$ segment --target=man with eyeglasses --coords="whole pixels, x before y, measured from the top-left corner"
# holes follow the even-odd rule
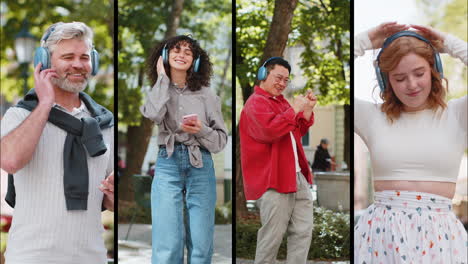
[[[247,100],[241,114],[239,126],[241,145],[241,157],[245,196],[247,200],[257,200],[262,226],[258,231],[255,264],[268,263],[275,263],[278,250],[285,233],[288,232],[287,263],[292,264],[306,263],[312,236],[313,222],[313,203],[309,187],[312,182],[312,175],[301,142],[301,137],[307,133],[314,120],[313,108],[318,100],[310,90],[305,96],[299,95],[294,98],[291,106],[282,94],[288,85],[291,67],[287,61],[279,57],[274,57],[265,61],[257,74],[258,83],[253,94]]]

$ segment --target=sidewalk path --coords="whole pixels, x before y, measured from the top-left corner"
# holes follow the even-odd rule
[[[124,240],[128,230],[128,224],[119,224],[118,231],[119,246],[118,247],[119,263],[126,264],[147,264],[151,263],[151,225],[135,224],[133,225],[127,241]],[[212,260],[213,264],[232,264],[232,230],[231,225],[215,225],[214,246],[214,252]]]

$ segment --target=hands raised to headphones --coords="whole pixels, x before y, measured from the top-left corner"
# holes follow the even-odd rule
[[[36,66],[34,71],[34,75],[35,91],[39,100],[39,104],[49,104],[51,108],[55,101],[55,94],[52,82],[51,83],[51,78],[59,78],[59,77],[54,69],[48,69],[40,71],[42,64],[40,61]]]
[[[162,56],[160,56],[157,62],[157,71],[158,75],[162,75],[160,74],[166,75],[165,69],[164,67],[163,60]]]
[[[410,26],[415,29],[426,35],[427,35],[428,40],[432,42],[436,41],[440,41],[441,44],[440,47],[443,47],[444,40],[445,38],[445,34],[430,27],[426,26],[419,25],[415,25],[411,24]],[[442,52],[442,49],[438,48],[437,49],[437,45],[434,45],[434,48],[436,48],[438,52]]]
[[[401,31],[406,30],[410,28],[410,26],[402,24],[398,24],[397,22],[385,22],[372,29],[368,31],[368,35],[374,49],[378,49],[382,47],[383,44],[385,39],[394,34]]]

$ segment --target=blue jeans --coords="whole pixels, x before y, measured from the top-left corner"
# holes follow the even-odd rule
[[[190,264],[210,264],[213,252],[214,218],[214,213],[216,201],[216,183],[213,162],[210,152],[202,150],[203,168],[195,168],[190,164],[188,150],[185,145],[176,145],[172,156],[168,159],[166,148],[160,148],[156,163],[155,174],[152,184],[151,198],[152,220],[152,264],[183,264],[184,248],[186,244],[188,254],[187,259]],[[186,215],[184,221],[184,199],[186,206]]]

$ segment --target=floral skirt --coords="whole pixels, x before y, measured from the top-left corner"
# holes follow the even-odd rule
[[[467,233],[464,227],[452,211],[451,200],[441,196],[427,193],[403,191],[384,191],[375,193],[375,202],[367,208],[366,212],[360,218],[354,229],[354,263],[358,264],[383,263],[445,263],[468,263],[467,254],[468,246]]]

